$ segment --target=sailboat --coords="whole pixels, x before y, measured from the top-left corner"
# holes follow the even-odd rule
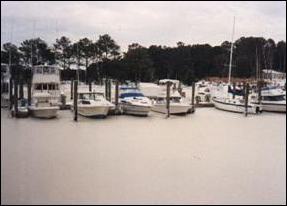
[[[245,100],[241,97],[236,97],[233,94],[234,98],[230,97],[228,93],[226,97],[213,97],[212,99],[214,103],[215,108],[226,111],[240,113],[246,113],[257,114],[261,112],[262,111],[262,107],[261,106],[257,104],[253,104],[249,102],[245,106]],[[228,84],[229,88],[231,84],[231,79],[232,61],[233,49],[234,45],[233,40],[234,36],[235,24],[235,17],[234,17],[232,34],[231,49],[230,53],[229,70],[229,77]]]

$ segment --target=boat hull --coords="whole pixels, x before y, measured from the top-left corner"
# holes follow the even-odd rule
[[[37,107],[31,106],[30,105],[29,110],[34,117],[41,118],[46,118],[48,119],[57,117],[57,112],[58,114],[59,107]]]
[[[234,112],[239,113],[245,113],[245,105],[243,104],[239,104],[227,102],[221,101],[223,100],[218,100],[214,98],[213,100],[215,108],[226,111]],[[262,108],[258,105],[248,105],[247,109],[247,113],[254,114],[256,114],[262,111]]]
[[[286,113],[286,103],[284,104],[269,103],[267,102],[261,102],[261,104],[263,111],[275,112],[279,112]]]
[[[110,107],[106,106],[88,106],[90,107],[86,106],[78,106],[78,114],[86,117],[105,117],[107,116],[110,109]]]
[[[192,106],[190,105],[171,104],[170,107],[170,114],[186,114],[191,110]],[[157,104],[152,107],[152,111],[158,112],[161,113],[167,113],[167,109],[165,104]]]
[[[121,104],[121,107],[124,113],[127,114],[143,116],[148,116],[149,113],[151,109],[151,107],[147,106],[130,105],[126,104]]]

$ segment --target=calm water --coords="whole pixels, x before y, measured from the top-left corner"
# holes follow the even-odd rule
[[[147,118],[143,118],[131,116],[112,116],[102,120],[89,119],[80,117],[78,123],[72,122],[72,115],[70,111],[60,111],[59,118],[52,120],[41,120],[33,118],[23,119],[12,119],[6,110],[1,110],[1,204],[286,204],[286,114],[264,113],[258,116],[251,115],[246,118],[241,114],[230,113],[217,110],[213,108],[202,108],[197,110],[195,114],[186,116],[173,116],[169,119],[165,119],[164,115],[153,113]]]

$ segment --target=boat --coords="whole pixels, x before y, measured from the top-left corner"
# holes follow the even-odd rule
[[[151,100],[140,92],[138,88],[134,87],[121,87],[120,90],[119,100],[119,104],[121,109],[125,114],[129,114],[143,116],[148,116],[149,113],[151,109],[152,103],[151,105]]]
[[[25,118],[29,116],[28,104],[27,99],[22,99],[18,101],[17,113],[16,114],[15,107],[15,106],[13,107],[11,111],[12,115],[12,116],[16,116],[18,118]]]
[[[50,102],[51,102],[53,106],[60,106],[61,104],[61,97],[60,84],[61,86],[60,77],[60,69],[58,66],[50,65],[38,65],[33,67],[33,75],[32,88],[34,93],[47,93],[51,95],[51,97]]]
[[[115,107],[114,104],[111,103],[104,98],[103,93],[89,92],[80,92],[82,93],[78,93],[78,99],[77,106],[78,114],[87,117],[94,117],[105,118],[110,110]],[[74,107],[71,108],[74,109]]]
[[[261,98],[259,102],[258,99],[258,94],[252,94],[251,97],[250,97],[254,104],[261,105],[263,111],[274,112],[279,112],[286,113],[286,96],[285,92],[280,89],[279,89],[276,87],[270,87],[272,88],[265,87],[267,88],[262,88],[261,93]]]
[[[58,66],[44,65],[37,65],[32,68],[33,73],[32,82],[32,101],[31,106],[28,106],[29,111],[34,117],[43,118],[52,118],[56,117],[59,109],[60,103],[60,92],[59,88],[60,84],[60,72]]]
[[[48,119],[57,117],[57,113],[59,109],[59,106],[54,106],[52,101],[53,99],[51,94],[42,92],[43,93],[34,93],[32,97],[32,102],[31,106],[28,106],[29,111],[34,117],[41,118],[46,118]]]
[[[169,108],[170,114],[184,114],[191,113],[192,109],[193,111],[193,106],[186,102],[184,102],[179,94],[178,95],[174,93],[175,94],[171,94],[170,99],[170,110]],[[153,111],[161,113],[167,113],[167,106],[166,95],[167,94],[163,93],[160,96],[159,94],[153,105],[151,109]]]
[[[214,106],[212,101],[211,98],[211,85],[206,83],[203,81],[204,82],[199,82],[196,84],[197,90],[196,88],[196,93],[195,98],[197,107],[198,106],[206,107],[210,107]]]
[[[5,108],[9,106],[10,100],[9,96],[10,82],[10,72],[9,65],[1,63],[1,108]]]
[[[263,111],[261,106],[256,104],[248,103],[247,107],[247,111],[246,111],[245,102],[243,99],[235,98],[236,99],[221,97],[213,97],[212,100],[214,103],[215,108],[226,111],[234,112],[239,113],[243,113],[248,112],[246,113],[253,114],[257,114]]]

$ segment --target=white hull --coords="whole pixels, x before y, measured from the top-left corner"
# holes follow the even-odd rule
[[[110,106],[78,106],[78,114],[79,114],[86,117],[105,117],[107,116],[110,109]]]
[[[147,106],[143,106],[131,105],[123,104],[122,102],[121,107],[123,109],[124,113],[129,114],[136,115],[147,116],[149,113],[151,109],[151,107]]]
[[[30,105],[29,110],[33,116],[40,118],[53,118],[57,116],[57,113],[59,109],[59,107],[39,107],[31,106]]]
[[[261,104],[263,111],[279,112],[285,112],[286,114],[286,101],[285,103],[281,103],[267,102],[262,101]]]
[[[180,104],[176,103],[170,103],[170,114],[185,114],[189,112],[192,107],[191,105],[183,104],[185,105],[178,103]],[[161,113],[167,113],[167,111],[166,104],[156,104],[152,107],[152,111],[158,112]]]
[[[226,101],[219,99],[213,99],[214,104],[215,108],[226,111],[234,112],[239,113],[245,113],[245,108],[244,104],[234,103],[227,101]],[[262,110],[259,105],[251,105],[249,104],[247,109],[247,113],[254,114],[256,114]]]

